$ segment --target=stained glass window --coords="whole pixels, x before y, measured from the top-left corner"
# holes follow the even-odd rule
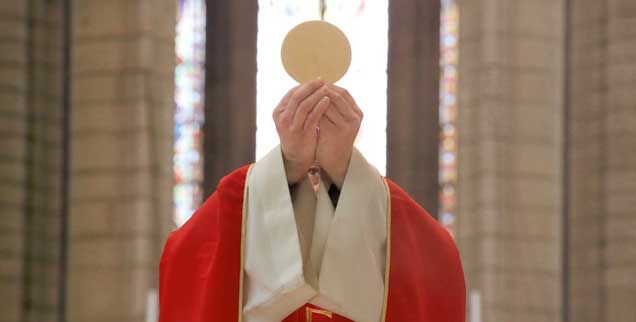
[[[440,200],[440,218],[443,225],[454,235],[455,227],[457,212],[456,192],[457,176],[457,145],[458,141],[456,124],[457,118],[457,75],[459,24],[458,9],[455,0],[442,0],[440,40],[441,57],[440,66],[441,70],[440,89],[440,151],[439,172],[440,190],[439,194]]]
[[[204,118],[204,75],[206,11],[205,0],[178,0],[178,10],[175,45],[176,55],[175,86],[174,169],[174,176],[175,184],[173,193],[174,205],[174,220],[177,225],[183,224],[199,205],[202,199],[202,136],[201,129]]]
[[[388,31],[388,0],[325,0],[324,20],[338,26],[348,37],[352,47],[352,64],[345,77],[336,84],[348,89],[363,111],[365,116],[355,145],[379,171],[384,174],[386,167],[386,102]],[[271,115],[274,108],[287,90],[297,84],[284,72],[280,57],[280,48],[285,35],[294,26],[304,21],[320,19],[320,0],[259,0],[257,59],[257,140],[256,151],[257,159],[263,156],[279,142]]]

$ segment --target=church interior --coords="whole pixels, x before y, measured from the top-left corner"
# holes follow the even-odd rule
[[[228,172],[259,159],[278,143],[271,112],[294,82],[281,67],[280,46],[287,31],[302,21],[322,19],[341,28],[352,43],[351,67],[337,85],[347,88],[365,114],[355,145],[379,171],[400,185],[450,232],[460,251],[466,282],[466,322],[636,322],[636,0],[65,0],[1,0],[0,13],[0,322],[156,322],[158,318],[158,264],[167,235],[185,222]]]

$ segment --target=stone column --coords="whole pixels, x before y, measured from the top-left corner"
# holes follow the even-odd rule
[[[255,161],[256,123],[256,47],[258,2],[251,0],[216,0],[207,2],[205,113],[205,120],[203,128],[204,142],[204,174],[203,191],[205,199],[213,192],[221,178],[237,168]]]
[[[0,299],[0,321],[5,322],[19,321],[22,317],[23,274],[24,224],[26,169],[26,127],[27,73],[27,6],[24,1],[1,1],[0,6],[0,63],[0,227]]]
[[[458,221],[457,236],[466,274],[468,293],[480,297],[481,321],[560,321],[562,292],[561,251],[562,130],[564,1],[460,0],[459,81],[459,134]]]
[[[61,299],[59,291],[63,282],[60,278],[61,222],[62,124],[62,27],[62,1],[44,1],[36,0],[28,2],[3,2],[0,8],[0,126],[0,271],[0,321],[53,321],[59,316]]]
[[[604,248],[605,225],[603,189],[604,181],[605,138],[601,134],[605,125],[606,89],[605,83],[606,39],[606,1],[581,1],[571,0],[569,15],[569,75],[568,134],[568,157],[567,162],[569,170],[568,212],[569,232],[568,246],[569,278],[570,317],[572,321],[591,322],[604,322]]]
[[[57,0],[52,1],[37,0],[28,2],[29,38],[27,58],[30,62],[27,75],[28,89],[27,110],[26,171],[26,194],[24,250],[24,287],[23,308],[26,321],[57,321],[63,304],[60,291],[65,283],[61,274],[63,260],[60,256],[63,247],[62,230],[62,214],[63,146],[63,56],[64,50],[63,19],[63,1]]]
[[[403,187],[418,203],[434,216],[438,214],[439,112],[439,42],[440,4],[439,0],[397,0],[389,2],[389,38],[387,95],[388,99],[387,124],[387,176]]]
[[[570,22],[569,91],[569,136],[570,146],[568,150],[569,176],[569,242],[570,306],[569,313],[571,321],[610,322],[632,321],[636,315],[636,181],[636,99],[633,92],[636,87],[636,2],[628,0],[611,0],[595,1],[571,0]]]
[[[74,12],[73,62],[72,91],[73,95],[71,191],[71,224],[69,276],[69,321],[143,321],[147,315],[147,300],[157,289],[158,262],[166,234],[171,228],[173,210],[172,201],[172,171],[175,55],[174,47],[176,0],[85,0],[75,1]]]
[[[607,95],[604,108],[606,114],[604,118],[605,126],[603,130],[605,159],[603,165],[605,172],[603,192],[605,213],[607,217],[605,228],[606,239],[605,262],[606,301],[605,314],[605,321],[628,321],[636,318],[636,98],[635,94],[636,84],[636,2],[629,0],[607,0],[606,66],[605,75],[607,83],[606,90]]]

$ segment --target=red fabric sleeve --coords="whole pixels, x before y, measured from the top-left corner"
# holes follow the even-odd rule
[[[238,306],[240,269],[240,254],[242,219],[242,209],[247,165],[223,178],[216,190],[181,228],[171,234],[166,243],[160,264],[159,296],[160,300],[159,322],[186,322],[237,321],[239,310]]]

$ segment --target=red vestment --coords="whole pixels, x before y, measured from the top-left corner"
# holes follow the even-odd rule
[[[222,179],[216,190],[184,225],[169,236],[160,262],[160,309],[159,322],[238,322],[240,292],[242,227],[244,191],[248,165],[233,172]],[[386,322],[465,322],[465,281],[458,252],[452,239],[445,229],[407,195],[399,186],[387,179],[391,196],[390,241],[390,261],[388,287],[388,298],[386,310]],[[281,322],[305,322],[306,307],[314,307],[310,305],[301,308]],[[331,319],[316,313],[312,321],[346,322],[351,320],[333,314]]]

